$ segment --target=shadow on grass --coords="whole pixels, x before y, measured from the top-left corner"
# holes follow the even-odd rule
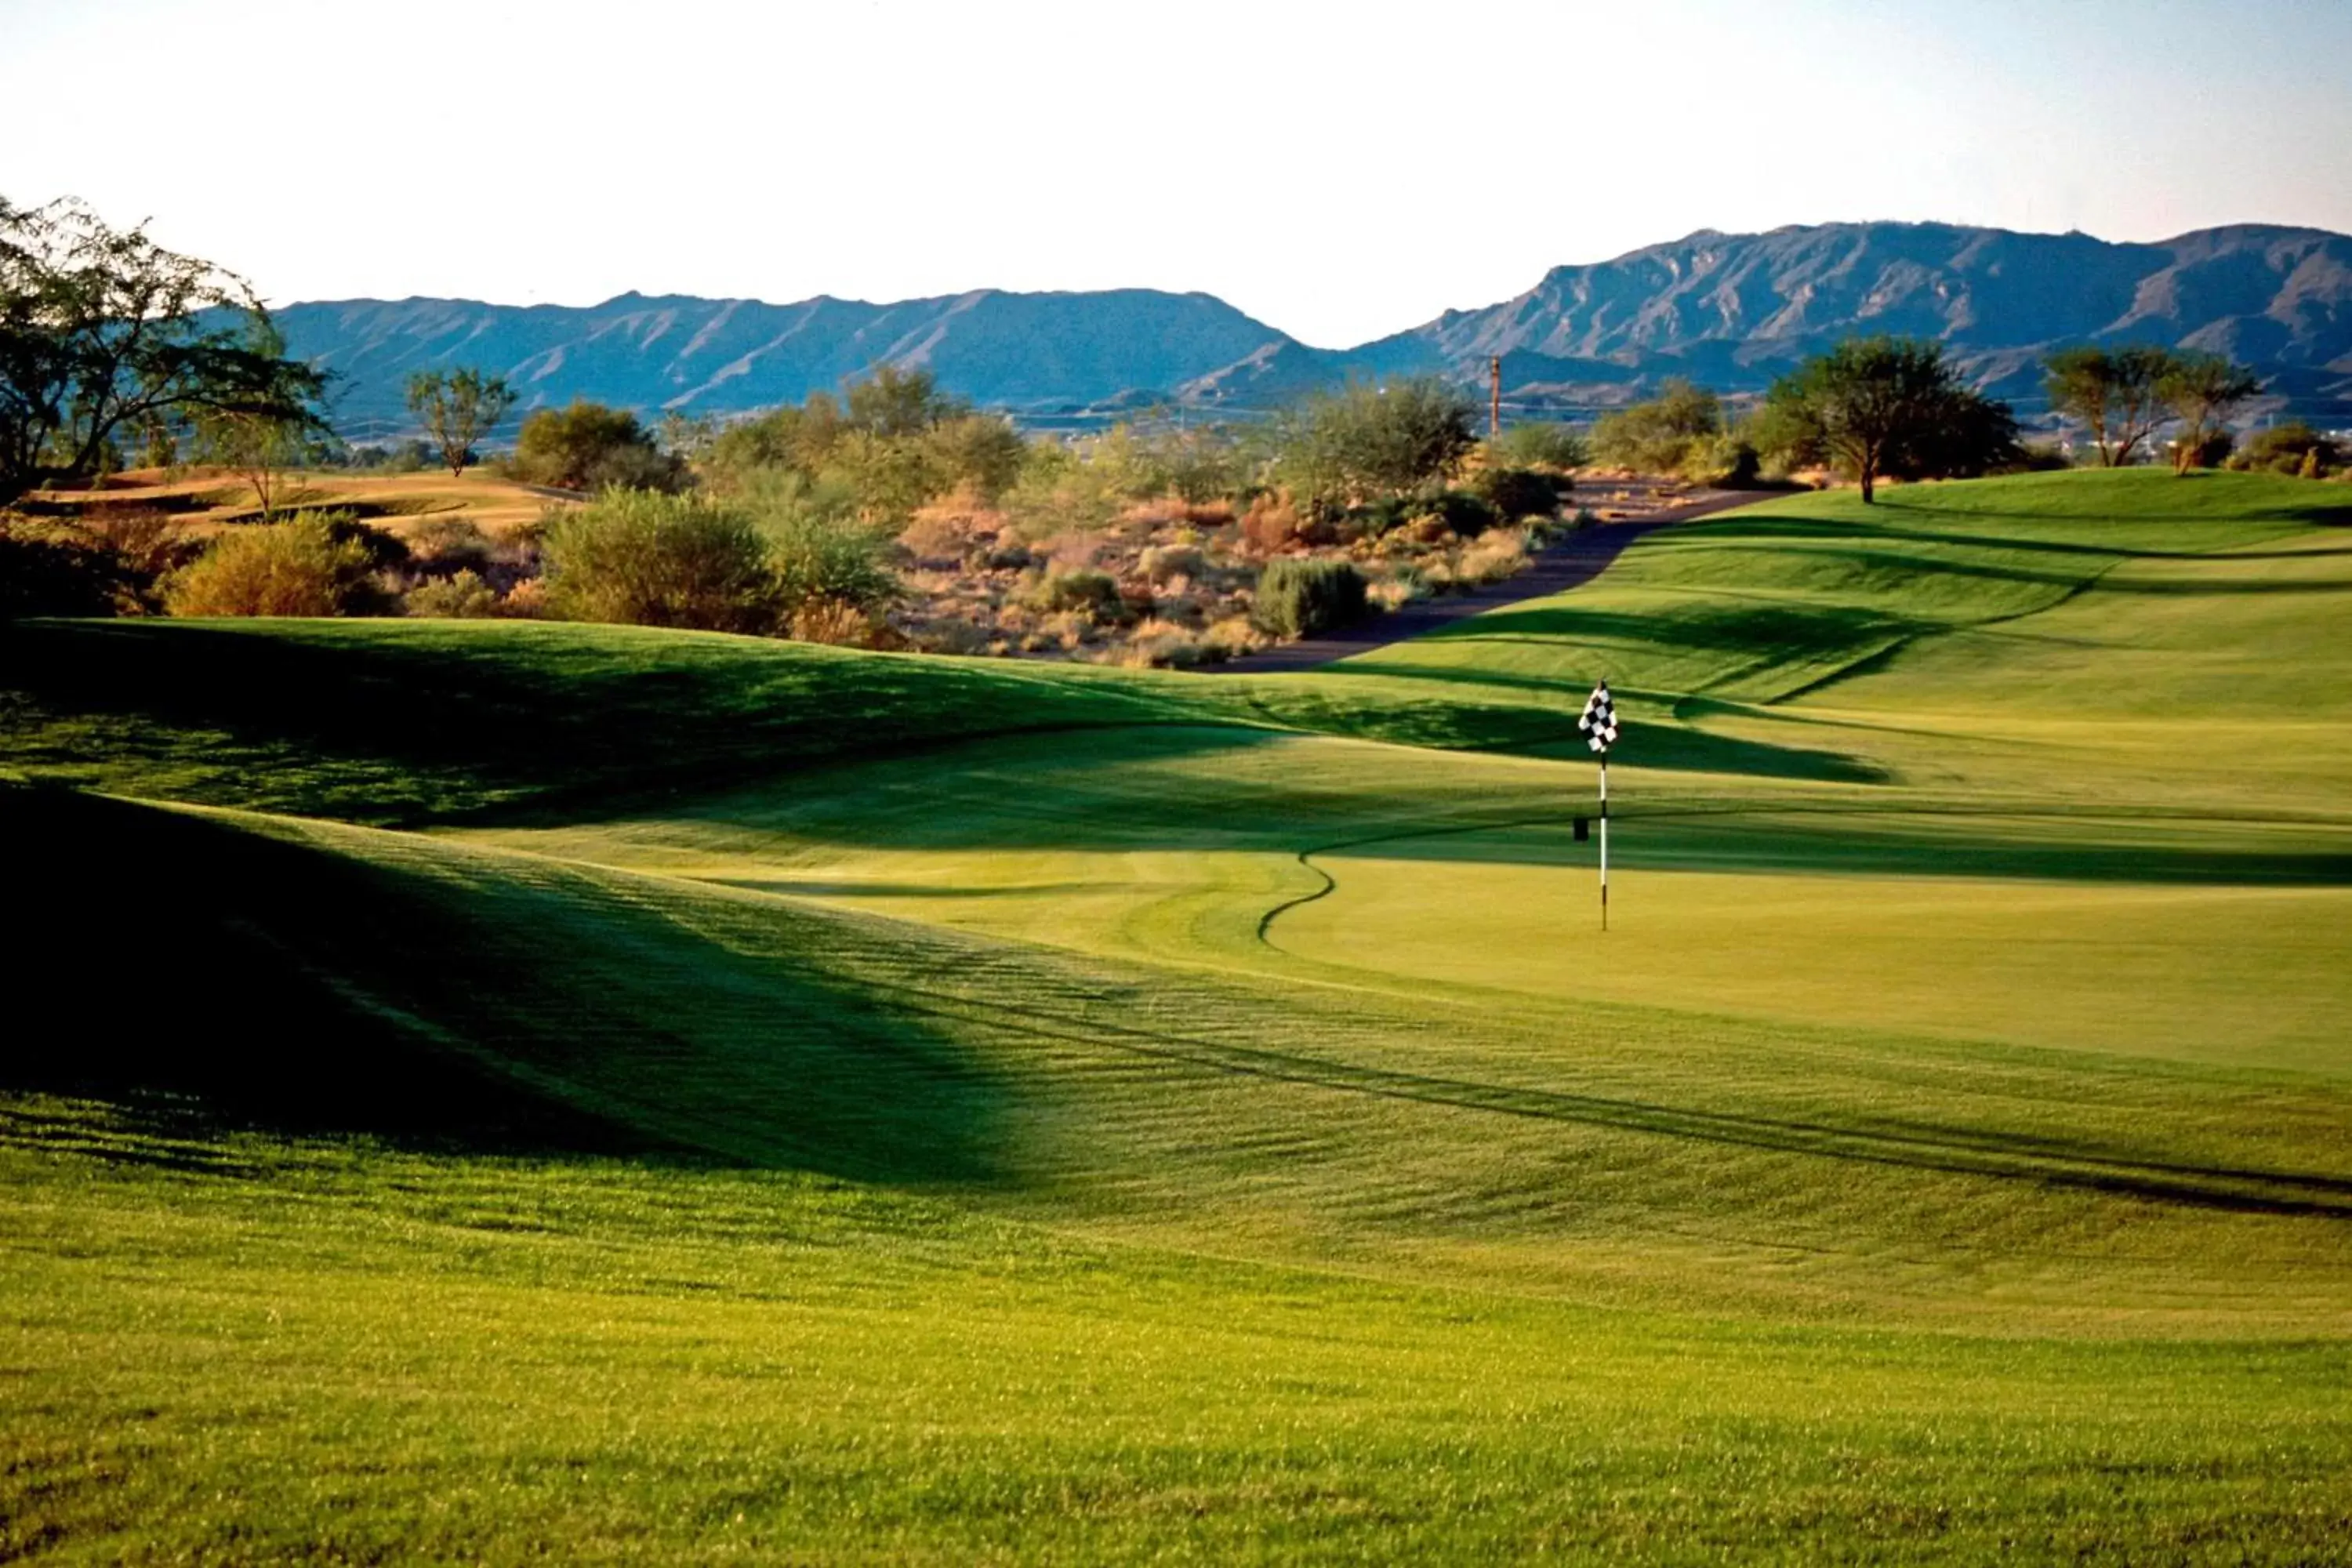
[[[629,1156],[814,1171],[853,1178],[928,1184],[1004,1180],[996,1126],[1007,1087],[918,1016],[872,993],[835,958],[862,934],[822,914],[682,897],[671,907],[627,886],[553,867],[393,847],[373,858],[252,831],[239,825],[55,790],[0,787],[0,838],[9,846],[18,909],[37,915],[15,952],[21,1023],[0,1070],[0,1088],[192,1109],[231,1124],[290,1133],[361,1133],[415,1147],[482,1152]]]

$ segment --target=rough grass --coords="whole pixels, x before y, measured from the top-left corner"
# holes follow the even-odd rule
[[[0,795],[20,898],[46,915],[15,956],[64,1013],[11,1057],[0,1138],[0,1548],[71,1559],[1481,1560],[1540,1553],[1637,1561],[2325,1561],[2352,1530],[2347,1335],[2352,1270],[2350,743],[2352,560],[2316,486],[2122,474],[1903,489],[1880,509],[1810,496],[1648,537],[1598,582],[1316,675],[1209,682],[541,626],[26,626],[4,645],[12,765],[59,785]],[[1565,731],[1599,674],[1630,697],[1616,777],[1614,930],[1594,930],[1591,853],[1568,829],[1592,784]]]

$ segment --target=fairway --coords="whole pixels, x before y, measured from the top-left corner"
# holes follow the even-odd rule
[[[27,622],[0,638],[0,817],[33,908],[0,1117],[0,1557],[110,1561],[1450,1561],[2316,1563],[2352,1541],[2352,496],[2278,478],[2126,470],[1793,496],[1645,535],[1595,580],[1304,674],[1219,677],[870,653],[697,634],[536,623]],[[1611,765],[1611,930],[1598,929],[1592,768],[1573,720],[1605,676],[1626,727]]]

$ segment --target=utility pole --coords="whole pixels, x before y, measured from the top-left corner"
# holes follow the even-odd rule
[[[1499,439],[1501,384],[1502,373],[1500,355],[1490,355],[1490,440]]]

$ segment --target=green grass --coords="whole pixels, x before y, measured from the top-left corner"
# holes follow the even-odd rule
[[[2317,1561],[2352,1532],[2352,1062],[2339,1021],[2352,994],[2352,551],[2321,486],[2128,472],[1790,499],[1646,538],[1594,584],[1305,676],[1209,679],[862,655],[714,637],[545,626],[38,624],[0,639],[0,747],[30,785],[0,791],[20,902],[44,912],[14,955],[50,1006],[0,1081],[0,1549],[73,1559],[1330,1560]],[[1572,713],[1602,673],[1629,700],[1613,783],[1613,930],[1598,933]]]

